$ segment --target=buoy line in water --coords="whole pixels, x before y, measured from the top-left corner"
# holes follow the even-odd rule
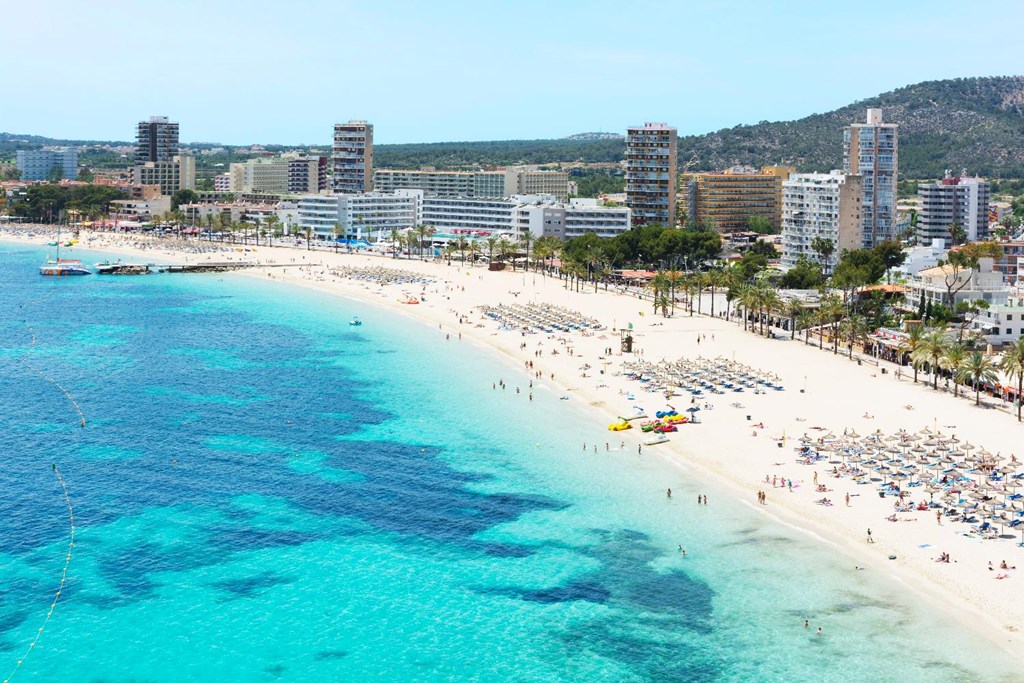
[[[80,426],[84,428],[87,422],[83,411],[78,403],[66,388],[53,378],[31,364],[24,356],[21,361],[30,369],[61,391],[77,412],[80,422]],[[36,344],[36,336],[33,328],[26,320],[24,323],[31,336],[31,341],[30,348],[35,348]]]
[[[13,669],[3,681],[3,683],[8,683],[20,669],[29,655],[36,646],[51,618],[65,587],[68,570],[72,557],[75,537],[75,525],[73,508],[66,484],[58,469],[56,464],[52,464],[52,469],[61,487],[67,508],[70,528],[69,544],[58,587],[43,622],[28,645],[24,653],[17,661]]]
[[[58,587],[50,604],[45,618],[29,643],[23,655],[17,660],[13,670],[4,678],[3,683],[8,683],[20,669],[29,655],[36,646],[51,618],[65,587],[68,570],[73,554],[75,535],[75,524],[73,508],[67,486],[56,464],[52,464],[51,468],[61,488],[67,508],[70,529],[68,547]],[[59,389],[78,413],[81,427],[86,427],[86,419],[80,406],[67,389],[54,379],[30,363],[27,358],[23,357],[22,361],[27,367]],[[36,347],[37,338],[33,328],[27,321],[23,321],[31,336],[31,349]]]

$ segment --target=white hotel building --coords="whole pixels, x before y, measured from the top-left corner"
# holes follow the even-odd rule
[[[523,203],[515,198],[503,199],[428,197],[423,200],[421,223],[432,226],[440,232],[470,232],[474,231],[495,232],[512,232],[515,222],[515,210]]]
[[[300,230],[311,229],[315,235],[322,239],[333,239],[336,226],[339,231],[338,237],[350,239],[366,239],[389,235],[393,229],[404,230],[417,225],[420,221],[423,192],[416,190],[402,190],[393,193],[375,192],[335,196],[313,195],[300,197],[298,219]]]
[[[441,197],[425,197],[422,190],[397,190],[391,193],[381,192],[337,196],[311,195],[299,198],[299,230],[310,229],[322,239],[333,239],[336,225],[341,227],[339,235],[351,239],[367,239],[389,234],[392,229],[404,230],[419,225],[428,225],[440,233],[510,233],[521,235],[528,232],[534,236],[553,235],[561,240],[591,233],[608,238],[629,230],[631,214],[629,208],[600,206],[595,199],[575,199],[567,204],[560,203],[551,195],[519,195],[504,199],[488,199]]]
[[[553,204],[543,203],[524,205],[517,208],[515,230],[518,235],[528,232],[535,237],[552,235],[561,240],[569,239],[591,233],[603,238],[610,238],[630,229],[631,211],[628,207],[613,207],[599,205],[596,199],[579,198],[571,200],[568,204]]]
[[[847,175],[840,171],[828,173],[791,174],[782,184],[782,266],[786,269],[794,267],[801,255],[814,262],[820,262],[820,256],[811,246],[815,238],[821,237],[832,241],[835,248],[827,263],[821,265],[831,272],[843,250],[859,248],[862,235],[861,203],[862,199],[862,180],[860,176]]]

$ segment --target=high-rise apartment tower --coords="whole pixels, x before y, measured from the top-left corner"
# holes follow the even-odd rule
[[[844,150],[843,169],[846,174],[862,176],[863,181],[861,245],[865,248],[870,248],[882,241],[895,239],[895,211],[898,168],[898,124],[883,123],[881,109],[868,108],[865,123],[855,123],[844,128]]]
[[[157,116],[138,123],[136,140],[135,165],[153,161],[172,161],[173,157],[179,154],[179,123],[170,122],[167,117],[161,117]]]
[[[671,227],[675,225],[676,219],[677,149],[677,130],[664,123],[645,123],[644,126],[628,127],[626,141],[626,183],[627,205],[631,210],[633,225],[651,224],[655,223]]]
[[[332,188],[334,192],[348,194],[367,192],[373,190],[373,163],[372,159],[373,139],[373,126],[365,121],[353,120],[346,123],[335,125],[332,152],[333,177]]]
[[[917,189],[920,202],[920,212],[916,233],[918,244],[926,244],[934,239],[944,239],[948,245],[953,243],[953,234],[950,229],[952,225],[959,225],[963,230],[966,241],[982,240],[988,237],[988,210],[990,189],[988,182],[977,178],[968,177],[965,169],[959,176],[953,176],[948,170],[944,178],[936,183],[920,184]]]

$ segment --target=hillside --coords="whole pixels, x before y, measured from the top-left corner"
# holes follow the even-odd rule
[[[456,169],[464,167],[547,163],[580,161],[589,163],[621,161],[624,154],[624,139],[566,139],[548,140],[518,140],[475,142],[458,142],[378,145],[374,145],[374,161],[376,166],[383,168],[417,168],[421,166],[432,166]]]
[[[841,165],[843,126],[862,120],[868,107],[882,107],[885,120],[900,124],[900,172],[904,178],[938,178],[945,169],[965,169],[985,176],[1024,178],[1024,76],[931,81],[908,86],[828,112],[790,121],[737,126],[702,135],[682,137],[679,142],[680,170],[720,170],[736,164],[759,165],[783,163],[797,166],[802,171],[827,171]],[[624,139],[609,133],[581,133],[561,139],[375,145],[375,165],[382,168],[416,168],[424,166],[453,169],[481,166],[567,162],[619,162],[624,156]],[[13,157],[14,148],[64,144],[104,144],[97,141],[65,141],[33,136],[0,133],[0,160]],[[82,164],[103,166],[124,163],[109,154],[89,151],[80,156]],[[201,174],[216,165],[240,160],[248,155],[232,153],[202,157]],[[266,141],[267,150],[285,149]]]
[[[1001,176],[1024,177],[1024,76],[931,81],[909,86],[854,103],[834,111],[787,122],[769,122],[723,129],[709,134],[680,138],[679,153],[681,166],[694,159],[691,170],[716,170],[740,163],[757,166],[778,163],[795,165],[802,171],[826,171],[840,166],[842,159],[842,128],[850,123],[862,121],[868,107],[882,107],[885,121],[900,124],[900,172],[906,177],[924,178],[940,176],[944,169],[967,168],[969,172],[992,177]]]

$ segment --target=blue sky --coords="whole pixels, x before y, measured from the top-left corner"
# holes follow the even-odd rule
[[[287,2],[220,0],[48,0],[10,3],[2,10],[3,59],[0,63],[0,131],[85,139],[129,139],[138,120],[164,114],[181,123],[181,140],[229,143],[329,144],[332,123],[355,117],[372,121],[378,143],[561,137],[583,131],[616,131],[643,121],[669,121],[683,134],[706,132],[741,123],[798,118],[922,80],[1024,73],[1024,46],[1011,32],[1024,24],[1024,1],[874,1],[843,3],[824,0],[703,2],[520,0],[516,2],[291,0]]]

